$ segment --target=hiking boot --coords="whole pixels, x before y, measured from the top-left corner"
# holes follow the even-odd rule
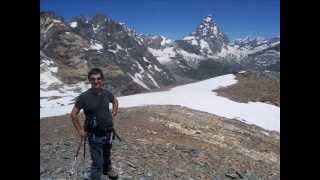
[[[114,179],[118,178],[118,174],[117,173],[113,168],[109,168],[108,170],[103,170],[103,174],[108,176],[110,179]]]

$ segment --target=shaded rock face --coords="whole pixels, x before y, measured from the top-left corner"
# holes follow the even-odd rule
[[[207,79],[213,77],[222,75],[227,74],[232,74],[237,72],[241,70],[241,65],[240,65],[236,63],[228,63],[228,61],[224,62],[219,61],[215,61],[208,59],[210,60],[201,61],[199,64],[198,69],[195,74],[194,76],[198,79]]]
[[[59,67],[58,71],[58,75],[61,79],[67,83],[74,83],[83,79],[82,77],[86,75],[88,70],[88,66],[85,58],[84,60],[85,53],[84,49],[89,47],[88,42],[80,36],[72,32],[72,29],[63,22],[63,19],[59,19],[52,13],[42,13],[40,17],[40,51],[46,56],[51,58],[55,60],[55,62]],[[40,60],[42,57],[40,55]]]
[[[159,49],[167,47],[171,47],[173,45],[173,41],[164,37],[165,36],[155,35],[145,35],[141,34],[140,37],[142,40],[145,46],[148,47],[156,49]]]
[[[275,46],[271,47],[270,47],[252,54],[249,54],[248,57],[242,60],[241,63],[244,69],[257,70],[263,71],[266,70],[275,71],[280,72],[280,43]]]
[[[178,106],[148,106],[121,109],[115,121],[115,126],[123,141],[114,141],[112,152],[112,158],[113,166],[120,175],[119,179],[280,179],[280,133],[273,131],[268,131],[253,125],[249,125],[237,120],[228,119]],[[40,175],[41,179],[50,178],[66,178],[72,162],[79,140],[70,120],[65,116],[44,119],[40,121]],[[84,167],[81,158],[83,152],[81,149],[78,163],[76,169],[79,175]],[[90,159],[88,153],[85,163],[85,167],[90,167]]]
[[[141,41],[136,33],[128,28],[123,24],[112,20],[102,15],[96,15],[90,19],[81,16],[75,17],[67,23],[60,19],[51,12],[41,13],[40,20],[40,47],[41,53],[50,58],[55,62],[58,68],[57,77],[64,82],[70,84],[85,80],[88,70],[94,67],[98,67],[102,69],[106,77],[106,86],[112,89],[115,94],[124,95],[145,91],[174,83],[175,79],[167,69],[157,61],[155,57],[150,53]],[[43,57],[40,55],[40,64]]]

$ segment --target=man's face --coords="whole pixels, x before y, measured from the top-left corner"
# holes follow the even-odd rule
[[[95,89],[99,89],[102,88],[102,78],[100,74],[92,74],[89,78],[90,84],[91,82],[91,87]]]

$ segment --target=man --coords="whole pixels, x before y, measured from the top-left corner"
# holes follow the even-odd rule
[[[71,115],[72,122],[77,131],[81,138],[89,137],[88,138],[89,145],[92,162],[91,169],[91,179],[96,180],[100,180],[102,173],[109,176],[109,178],[114,179],[118,177],[117,173],[114,170],[111,165],[111,154],[112,142],[113,118],[117,115],[118,109],[118,100],[114,97],[112,93],[102,88],[102,82],[104,78],[103,74],[101,70],[97,68],[92,68],[88,74],[88,78],[91,84],[91,88],[84,92],[79,95],[72,110]],[[82,108],[86,117],[85,121],[84,128],[81,126],[79,118],[79,113]],[[110,101],[112,104],[112,114],[110,114],[109,109],[109,105]]]

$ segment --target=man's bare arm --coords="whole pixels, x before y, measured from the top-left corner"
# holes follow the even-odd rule
[[[112,103],[112,114],[113,118],[117,115],[118,111],[118,101],[115,97],[114,100]]]
[[[78,133],[81,137],[84,137],[85,136],[85,132],[82,126],[81,126],[79,117],[80,109],[75,106],[74,106],[71,113],[71,118],[72,122]]]

